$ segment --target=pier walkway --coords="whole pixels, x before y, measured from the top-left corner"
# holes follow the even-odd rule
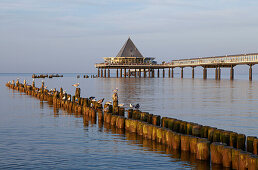
[[[155,69],[157,72],[157,77],[161,76],[160,75],[160,68],[165,78],[165,70],[168,69],[168,77],[174,78],[173,69],[178,67],[181,68],[181,78],[183,78],[183,71],[185,67],[192,67],[192,78],[194,78],[194,67],[203,67],[203,78],[207,80],[207,68],[215,68],[215,79],[219,80],[221,77],[221,68],[226,67],[230,68],[230,79],[233,80],[234,78],[234,67],[238,65],[249,65],[249,80],[252,80],[252,66],[258,63],[258,53],[251,53],[249,54],[243,54],[233,55],[219,56],[209,57],[197,58],[185,59],[173,60],[169,63],[157,64],[140,64],[108,63],[108,62],[95,64],[95,66],[98,70],[98,77],[110,77],[110,69],[116,69],[116,77],[132,77],[130,76],[139,77],[155,77]],[[119,74],[120,71],[120,76]]]

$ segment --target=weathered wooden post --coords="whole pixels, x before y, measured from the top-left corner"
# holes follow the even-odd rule
[[[106,75],[106,67],[104,70],[104,78],[108,77]]]
[[[254,146],[253,148],[254,145],[253,146],[254,141],[254,139],[257,137],[253,136],[247,136],[247,152],[253,153],[254,150]]]
[[[224,146],[222,149],[222,161],[223,167],[231,168],[232,166],[232,151],[233,147],[229,146]]]
[[[135,69],[135,79],[137,76],[137,69]]]
[[[76,98],[80,98],[80,88],[76,88],[75,95]]]
[[[122,77],[122,68],[120,68],[120,77]]]
[[[245,150],[245,146],[246,136],[243,134],[238,134],[237,139],[237,148],[240,149]]]
[[[151,76],[151,72],[150,67],[148,70],[149,74],[149,79]]]
[[[152,78],[156,77],[155,76],[155,69],[152,69]]]
[[[219,79],[218,78],[218,67],[216,67],[215,70],[215,80]]]
[[[201,141],[197,143],[197,149],[196,158],[199,160],[205,160],[205,161],[209,160],[210,156],[210,142],[208,141]]]
[[[163,67],[163,79],[165,76],[165,69]]]
[[[116,69],[116,76],[118,79],[119,72],[118,74],[118,69]]]
[[[144,69],[144,78],[146,78],[146,69],[144,67],[143,71]]]
[[[168,69],[168,76],[170,79],[171,75],[171,71],[169,67]]]
[[[100,77],[100,69],[98,67],[98,75],[96,76]]]
[[[211,162],[217,164],[222,164],[222,158],[223,160],[222,154],[222,150],[225,145],[221,143],[217,142],[213,142],[210,146],[211,158]]]
[[[159,78],[160,77],[159,72],[159,67],[157,70],[157,77]]]
[[[131,72],[129,67],[128,72],[128,76],[130,79],[131,75]]]
[[[115,92],[112,97],[113,101],[113,113],[116,109],[117,107],[118,109],[118,94]]]
[[[35,85],[35,80],[33,79],[32,86],[34,89]]]

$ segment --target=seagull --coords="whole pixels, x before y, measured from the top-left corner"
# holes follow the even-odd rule
[[[104,99],[105,98],[98,100],[98,103],[101,104],[103,103]]]
[[[104,104],[106,104],[111,105],[112,103],[113,102],[109,101]]]
[[[77,87],[79,87],[79,83],[75,83],[77,84],[73,84],[72,86]]]
[[[72,98],[68,97],[68,100],[71,101],[71,99]]]
[[[47,86],[45,86],[44,89],[47,89]]]
[[[134,105],[130,104],[130,106],[129,104],[130,108],[134,108]]]
[[[140,107],[139,103],[138,105],[137,103],[135,106],[136,109],[139,109]]]
[[[91,100],[96,99],[94,98],[96,97],[92,96],[88,98]]]
[[[118,104],[119,107],[123,107],[125,105],[123,104]]]
[[[118,88],[117,88],[112,91],[115,93],[117,93],[118,92]]]
[[[97,101],[95,100],[97,99],[92,99],[93,102]]]
[[[63,94],[66,94],[66,90],[63,90]]]
[[[65,100],[66,98],[64,95],[62,99]]]

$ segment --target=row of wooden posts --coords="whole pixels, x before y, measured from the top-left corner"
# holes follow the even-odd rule
[[[116,77],[128,77],[130,78],[131,76],[136,77],[140,77],[138,78],[145,77],[143,78],[150,77],[155,77],[155,70],[157,70],[157,77],[160,77],[160,70],[162,70],[162,76],[165,77],[165,69],[167,68],[147,68],[149,69],[143,68],[131,68],[121,67],[120,69],[116,68]],[[110,73],[113,68],[98,68],[98,72],[97,76],[103,78],[110,78]],[[216,67],[215,70],[215,78],[216,80],[220,80],[221,78],[221,67]],[[234,66],[236,65],[232,65],[231,67],[230,65],[230,80],[233,80],[234,78]],[[174,78],[174,68],[168,68],[168,77]],[[209,68],[204,66],[203,69],[203,79],[207,79],[207,69]],[[250,64],[249,67],[249,80],[252,80],[252,64]],[[180,67],[181,69],[181,78],[185,77],[184,76],[184,67]],[[196,77],[195,76],[195,67],[192,67],[192,78]],[[132,72],[133,74],[133,75],[131,74]],[[120,75],[119,73],[120,71]],[[142,74],[143,72],[143,76]]]
[[[190,153],[196,154],[196,159],[207,161],[211,161],[211,163],[218,164],[234,169],[245,169],[258,170],[258,160],[257,153],[258,141],[257,137],[249,136],[246,139],[246,135],[207,126],[204,126],[194,123],[166,117],[163,117],[138,110],[131,109],[127,110],[127,117],[125,117],[125,108],[118,106],[118,98],[116,92],[113,96],[113,104],[105,104],[104,107],[101,103],[85,98],[80,97],[80,88],[77,88],[74,96],[64,93],[62,88],[58,91],[50,91],[44,88],[44,81],[40,89],[36,87],[34,81],[32,85],[22,84],[17,79],[16,83],[7,83],[6,86],[13,89],[17,90],[36,97],[43,101],[44,100],[57,107],[59,107],[79,115],[82,115],[94,118],[98,117],[98,121],[106,123],[116,127],[116,128],[125,130],[131,133],[135,133],[147,139],[152,140],[165,145],[172,150],[188,151]]]

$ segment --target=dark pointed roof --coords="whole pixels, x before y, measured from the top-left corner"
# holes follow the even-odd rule
[[[139,57],[143,58],[142,54],[139,51],[134,44],[130,38],[131,37],[129,37],[125,44],[123,46],[120,50],[116,57]]]

